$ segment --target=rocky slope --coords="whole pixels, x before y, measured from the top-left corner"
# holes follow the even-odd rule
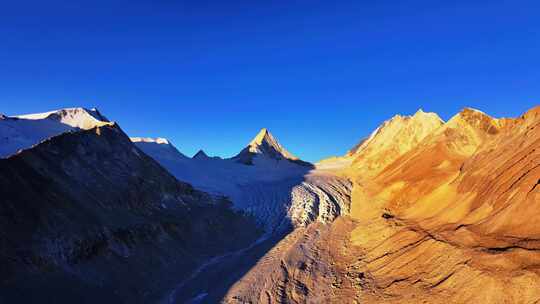
[[[160,299],[163,293],[174,286],[178,280],[189,275],[197,266],[212,256],[249,245],[259,236],[259,230],[253,220],[229,209],[229,203],[194,189],[188,184],[180,182],[135,146],[116,124],[107,124],[86,130],[62,133],[0,161],[0,267],[3,271],[0,277],[0,303],[65,303],[82,302],[146,303]]]
[[[415,303],[422,301],[433,303],[533,303],[539,299],[540,275],[537,270],[540,259],[537,242],[538,232],[533,223],[538,219],[536,205],[540,200],[537,185],[540,175],[537,151],[540,146],[538,107],[515,119],[495,119],[477,110],[465,109],[411,150],[386,168],[371,182],[358,177],[353,196],[351,216],[360,224],[351,232],[351,241],[361,257],[349,273],[353,277],[361,275],[360,285],[355,288],[360,300],[377,303]]]
[[[443,125],[435,129],[383,168],[378,166],[364,168],[373,171],[363,175],[353,168],[344,171],[354,181],[350,216],[341,217],[328,225],[315,223],[294,231],[278,243],[228,291],[222,302],[227,303],[265,302],[272,303],[535,303],[540,300],[540,283],[537,214],[540,197],[539,182],[540,108],[536,108],[515,119],[495,119],[477,110],[465,109]]]
[[[533,303],[540,301],[540,231],[538,225],[540,194],[540,106],[515,119],[497,119],[475,109],[465,109],[444,123],[436,114],[419,111],[411,117],[397,116],[389,120],[346,155],[318,164],[316,169],[299,162],[265,129],[233,159],[211,158],[202,153],[188,159],[166,140],[133,139],[134,146],[116,125],[110,123],[87,130],[64,133],[0,161],[0,196],[10,198],[0,206],[0,235],[0,267],[7,270],[0,284],[0,295],[12,300],[33,295],[62,295],[62,299],[74,299],[83,291],[92,293],[91,301],[182,303]],[[235,209],[254,216],[253,220],[229,209],[222,196],[229,197]],[[263,224],[266,234],[259,234],[255,223]],[[54,286],[70,287],[65,295]],[[117,278],[125,279],[119,285],[112,282]],[[188,180],[195,188],[176,180]],[[210,190],[212,196],[196,189]]]
[[[346,155],[324,160],[319,163],[318,167],[334,169],[344,168],[349,170],[350,175],[374,176],[399,157],[411,150],[426,137],[433,132],[441,127],[444,123],[440,117],[434,113],[426,113],[420,109],[413,116],[407,116],[397,115],[386,121],[358,144],[348,151]]]

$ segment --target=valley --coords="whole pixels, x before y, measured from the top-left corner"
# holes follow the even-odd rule
[[[493,118],[480,111],[466,108],[446,122],[433,113],[418,112],[411,116],[395,115],[344,155],[332,157],[315,164],[306,163],[286,150],[267,129],[263,129],[233,158],[210,157],[202,150],[191,158],[181,153],[169,140],[163,138],[129,137],[118,126],[94,110],[72,109],[15,118],[4,117],[0,127],[6,141],[5,158],[0,159],[3,231],[16,231],[20,234],[0,234],[2,266],[10,271],[2,277],[2,297],[13,300],[33,294],[54,296],[60,302],[75,299],[80,292],[101,289],[88,300],[150,303],[535,303],[540,301],[540,233],[538,229],[540,164],[540,108],[534,108],[517,118]],[[72,293],[60,294],[49,286],[72,283]],[[46,125],[45,139],[32,129]],[[87,210],[84,217],[78,210]]]

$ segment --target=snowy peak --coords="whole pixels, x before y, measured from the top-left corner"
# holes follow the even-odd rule
[[[258,154],[264,154],[272,157],[273,158],[284,158],[292,160],[297,160],[298,158],[293,155],[280,145],[280,144],[266,128],[262,128],[259,132],[255,138],[249,143],[248,147],[250,152]]]
[[[27,149],[46,139],[59,135],[66,132],[74,132],[106,125],[114,125],[95,109],[90,110],[83,108],[69,108],[42,113],[22,115],[9,117],[4,115],[0,118],[0,157],[7,157],[22,149]]]
[[[152,143],[164,145],[171,145],[170,141],[164,138],[159,138],[161,137],[156,138],[144,137],[130,137],[131,141],[136,143],[139,142]]]
[[[22,119],[37,120],[47,119],[57,121],[59,122],[75,128],[86,129],[90,129],[99,126],[110,124],[109,120],[104,116],[95,108],[89,110],[89,109],[78,107],[80,108],[67,108],[48,112],[15,116]]]
[[[237,156],[233,157],[234,160],[248,165],[252,165],[255,156],[261,156],[268,159],[279,160],[288,160],[299,164],[306,165],[309,163],[304,162],[286,150],[266,128],[262,128],[259,132],[250,142],[247,147],[242,150]]]
[[[131,137],[130,140],[140,149],[147,154],[152,156],[155,155],[159,155],[160,158],[169,160],[188,159],[188,157],[183,154],[168,140],[164,138],[136,137]]]

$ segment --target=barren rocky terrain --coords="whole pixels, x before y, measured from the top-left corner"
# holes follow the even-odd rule
[[[30,125],[4,116],[4,127],[26,130],[36,124],[61,125],[46,131],[62,133],[37,143],[42,137],[25,137],[17,143],[34,145],[0,160],[0,195],[5,199],[0,206],[2,222],[0,264],[6,271],[1,279],[2,300],[36,302],[44,295],[57,302],[72,300],[91,290],[89,301],[160,303],[540,303],[540,185],[540,108],[534,108],[518,118],[493,118],[478,110],[465,109],[444,123],[436,114],[419,111],[414,116],[395,116],[343,156],[330,158],[314,165],[303,162],[284,149],[265,128],[235,158],[223,159],[199,153],[193,158],[185,157],[166,139],[134,138],[130,140],[115,123],[82,124],[75,118],[86,111],[66,111],[52,117],[30,117]],[[69,292],[60,293],[54,286],[69,286]]]
[[[353,180],[350,212],[329,223],[317,222],[295,229],[264,254],[225,294],[222,303],[537,303],[540,299],[540,251],[538,247],[537,216],[539,202],[540,158],[540,109],[536,108],[515,119],[494,119],[479,111],[466,109],[407,149],[384,146],[392,152],[388,156],[395,159],[381,170],[378,165],[372,174],[360,174],[353,164],[366,161],[345,162],[336,158],[323,162],[324,171]],[[332,166],[331,161],[346,166]],[[354,158],[354,152],[343,157]]]

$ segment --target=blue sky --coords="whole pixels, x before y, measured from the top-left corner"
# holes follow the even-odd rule
[[[494,116],[517,116],[540,102],[540,4],[536,1],[183,1],[166,0],[95,1],[20,1],[2,5],[0,13],[0,112],[10,115],[37,112],[73,106],[98,107],[106,116],[118,122],[129,135],[137,136],[168,137],[184,153],[193,155],[200,147],[212,155],[233,156],[263,127],[268,128],[287,149],[306,160],[314,161],[327,156],[342,154],[386,119],[396,114],[413,114],[418,108],[437,112],[446,120],[465,106],[474,107]]]

